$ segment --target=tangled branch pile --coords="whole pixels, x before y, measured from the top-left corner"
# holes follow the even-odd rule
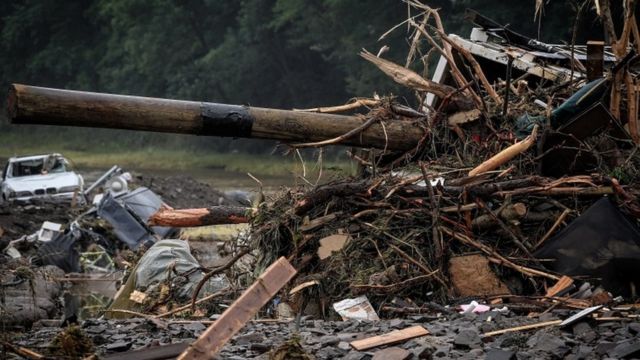
[[[527,73],[515,79],[495,77],[491,83],[475,57],[446,35],[436,10],[414,1],[407,1],[417,14],[404,22],[410,26],[412,42],[405,67],[364,51],[360,54],[397,82],[415,91],[420,106],[413,110],[391,99],[358,100],[351,106],[314,109],[318,111],[341,111],[368,105],[367,123],[410,120],[425,129],[424,137],[411,151],[400,153],[374,149],[350,154],[364,169],[358,177],[334,182],[310,190],[306,188],[290,189],[271,204],[264,204],[252,220],[252,239],[259,255],[255,272],[259,273],[279,256],[287,256],[301,274],[290,287],[313,280],[322,307],[349,296],[366,294],[378,308],[398,297],[413,304],[449,300],[460,297],[505,294],[542,294],[562,276],[545,268],[545,260],[532,255],[566,224],[579,216],[598,199],[608,195],[627,215],[640,216],[640,205],[636,202],[640,181],[638,170],[637,137],[636,75],[631,71],[637,57],[629,44],[640,47],[640,40],[625,32],[613,47],[617,65],[601,80],[587,83],[583,65],[570,58],[571,76],[551,82],[541,79],[527,79]],[[572,133],[553,143],[563,124],[560,113],[580,89],[591,93],[599,92],[598,102],[608,105],[614,119],[605,127],[582,138]],[[460,288],[456,257],[480,253],[489,263],[499,282],[482,293],[470,294]],[[425,79],[432,54],[440,54],[447,61],[454,87]],[[433,94],[440,100],[432,106],[426,104],[427,94]],[[340,142],[343,138],[316,144],[302,144],[306,146],[321,146]],[[543,99],[547,108],[533,104],[535,99]],[[408,66],[422,64],[422,71],[412,71]],[[628,83],[614,81],[621,78],[631,78]]]

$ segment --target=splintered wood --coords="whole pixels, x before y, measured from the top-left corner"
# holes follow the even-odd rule
[[[457,295],[462,297],[473,296],[496,295],[511,294],[506,285],[499,279],[491,269],[489,265],[489,261],[485,256],[476,254],[451,258],[449,265],[449,273],[453,288]]]
[[[250,320],[254,317],[261,308],[285,285],[294,277],[297,272],[285,258],[281,257],[268,268],[222,315],[217,321],[213,324],[192,344],[177,358],[181,360],[194,359],[210,359],[221,350],[224,345]]]
[[[538,127],[536,124],[531,134],[525,139],[510,146],[479,165],[468,173],[469,176],[479,175],[488,171],[494,170],[530,148],[536,141]]]
[[[183,209],[172,209],[164,207],[150,217],[148,224],[152,226],[189,227],[212,225],[248,223],[248,218],[247,214],[251,212],[250,208],[235,206],[214,206],[209,208]]]
[[[405,329],[392,331],[386,334],[371,337],[359,340],[355,340],[350,343],[353,348],[360,351],[369,349],[375,347],[385,345],[393,344],[418,337],[428,335],[429,333],[426,329],[421,326],[413,326]]]
[[[573,279],[567,276],[562,276],[556,283],[555,285],[548,289],[545,295],[545,296],[549,297],[553,297],[555,296],[572,285],[574,281]]]

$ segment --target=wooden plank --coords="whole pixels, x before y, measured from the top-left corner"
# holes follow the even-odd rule
[[[604,47],[605,43],[602,41],[588,41],[587,44],[587,63],[586,61],[587,76],[588,82],[602,77],[604,69]]]
[[[366,350],[374,347],[398,343],[407,340],[417,337],[428,335],[430,333],[423,327],[418,325],[400,330],[395,330],[386,334],[371,337],[359,340],[355,340],[350,343],[352,347],[359,351]]]
[[[180,355],[179,360],[196,359],[211,359],[243,326],[255,316],[260,309],[286,284],[294,277],[297,272],[285,258],[281,257],[270,266],[222,315],[217,321],[213,324],[192,344]]]
[[[553,320],[549,321],[537,323],[521,326],[510,328],[484,333],[482,337],[488,337],[502,334],[511,332],[527,330],[545,327],[558,325],[562,323],[562,320]]]
[[[553,297],[557,295],[559,293],[573,284],[574,280],[571,278],[567,276],[562,276],[556,283],[555,285],[548,289],[545,296],[549,297]]]

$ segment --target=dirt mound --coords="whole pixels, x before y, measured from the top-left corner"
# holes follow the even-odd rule
[[[0,204],[0,248],[1,250],[8,241],[13,240],[21,236],[31,234],[37,231],[41,226],[44,221],[48,221],[65,224],[74,218],[79,214],[80,209],[71,209],[67,204],[47,203],[36,203],[27,205]]]
[[[141,174],[135,174],[134,178],[136,185],[148,187],[160,196],[166,202],[171,206],[177,208],[198,208],[219,205],[239,205],[241,204],[227,196],[222,192],[205,183],[200,182],[187,175],[165,176],[160,176]]]

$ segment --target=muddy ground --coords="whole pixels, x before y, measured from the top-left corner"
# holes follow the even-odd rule
[[[144,186],[149,188],[157,194],[169,205],[176,208],[196,208],[217,205],[238,205],[238,202],[210,185],[196,180],[190,176],[182,175],[169,176],[165,177],[134,173],[130,186],[135,187]],[[66,204],[60,204],[48,202],[35,202],[31,204],[16,204],[0,203],[0,248],[4,248],[4,244],[21,236],[31,234],[38,230],[44,221],[48,221],[65,224],[73,220],[84,211],[87,207],[70,207]]]

